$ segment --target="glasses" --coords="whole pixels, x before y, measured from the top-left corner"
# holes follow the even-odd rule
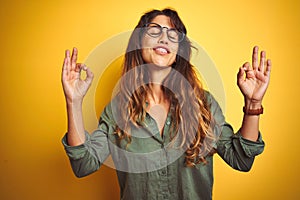
[[[155,38],[159,37],[162,33],[164,28],[166,29],[167,36],[170,41],[175,43],[179,43],[180,42],[184,39],[185,35],[185,34],[181,32],[174,28],[171,28],[163,27],[160,25],[156,23],[149,23],[145,25],[145,29],[147,34],[152,37]]]

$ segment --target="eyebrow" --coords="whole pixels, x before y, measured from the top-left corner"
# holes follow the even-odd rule
[[[154,22],[150,22],[149,24],[152,24],[150,23],[158,25],[164,28],[171,29],[176,29],[175,26],[171,25],[173,26],[171,27],[164,26],[158,23]]]

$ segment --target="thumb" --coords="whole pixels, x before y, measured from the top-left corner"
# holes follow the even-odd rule
[[[237,84],[240,85],[244,80],[244,74],[245,72],[244,67],[240,67],[237,75]]]
[[[87,75],[85,80],[84,81],[90,86],[93,80],[94,76],[93,72],[88,67],[84,66],[83,70],[86,71],[86,75]]]

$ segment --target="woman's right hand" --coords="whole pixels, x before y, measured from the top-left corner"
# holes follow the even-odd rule
[[[75,48],[73,48],[72,56],[70,58],[70,51],[66,49],[65,56],[63,65],[62,76],[62,83],[65,96],[66,100],[68,104],[78,103],[82,103],[83,99],[89,88],[92,82],[93,78],[93,74],[90,69],[85,66],[84,64],[80,63],[76,63],[77,61],[78,50]],[[83,81],[80,77],[81,70],[87,71],[86,72],[86,77]]]

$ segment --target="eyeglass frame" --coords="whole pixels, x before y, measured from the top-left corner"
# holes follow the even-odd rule
[[[161,26],[160,24],[155,23],[151,22],[153,23],[148,23],[144,25],[145,30],[146,34],[153,38],[157,38],[157,37],[161,36],[161,35],[163,32],[164,27],[166,30],[167,36],[170,41],[174,43],[178,43],[182,42],[185,37],[185,34],[184,33],[179,31],[175,28],[170,28]],[[151,26],[148,26],[152,24],[153,24],[156,26],[152,26],[153,27],[155,27],[160,28],[160,32],[159,35],[155,36],[152,35],[148,33],[147,28],[150,28]],[[182,37],[181,39],[180,37],[180,40],[176,41],[175,41],[169,38],[172,36],[169,36],[169,31],[175,31],[178,35],[178,37],[181,33]]]

